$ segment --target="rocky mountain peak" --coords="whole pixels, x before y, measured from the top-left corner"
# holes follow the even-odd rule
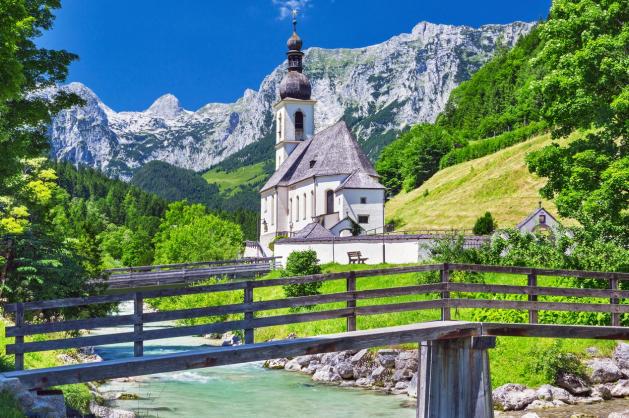
[[[158,98],[146,111],[147,112],[159,117],[166,119],[172,119],[178,116],[183,110],[177,97],[172,94],[168,93]]]

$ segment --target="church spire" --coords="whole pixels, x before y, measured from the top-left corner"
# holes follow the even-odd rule
[[[303,59],[304,53],[301,51],[303,44],[302,40],[297,33],[296,29],[297,23],[297,10],[292,11],[293,18],[292,22],[293,28],[292,36],[288,39],[287,44],[288,72],[280,84],[280,95],[281,99],[290,98],[304,100],[309,100],[311,95],[311,86],[307,77],[302,73],[303,69]]]
[[[287,53],[288,57],[288,67],[289,71],[296,71],[301,73],[303,68],[302,62],[303,54],[301,50],[303,44],[302,40],[297,33],[296,27],[297,25],[297,11],[295,8],[292,12],[293,18],[292,22],[293,26],[293,31],[292,36],[288,39],[287,43],[288,51]]]

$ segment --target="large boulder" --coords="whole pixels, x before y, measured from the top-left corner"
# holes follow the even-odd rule
[[[383,367],[388,369],[392,369],[396,367],[396,359],[398,358],[399,352],[398,350],[384,349],[378,351],[376,358],[377,362]]]
[[[541,400],[548,401],[560,401],[567,404],[574,404],[574,397],[566,390],[562,388],[546,384],[540,387],[536,392],[537,398]]]
[[[350,360],[352,364],[361,363],[363,363],[371,359],[368,349],[362,349],[352,356]]]
[[[327,364],[319,368],[314,374],[312,378],[315,381],[326,383],[337,383],[343,380],[342,378],[336,370],[335,367]]]
[[[273,359],[265,361],[264,366],[265,368],[274,369],[284,369],[285,366],[289,359],[285,358],[276,358],[278,359]]]
[[[504,411],[521,410],[525,408],[537,398],[536,391],[529,388],[523,385],[517,384],[506,384],[494,390],[492,396],[494,407]]]
[[[629,380],[623,379],[616,382],[616,383],[611,389],[611,395],[614,397],[628,397],[629,395]]]
[[[353,379],[354,377],[354,370],[352,365],[348,362],[342,362],[337,365],[336,368],[337,373],[344,379]]]
[[[297,372],[302,370],[302,366],[300,364],[296,359],[292,359],[285,364],[284,369],[284,370],[291,371],[295,371]]]
[[[613,359],[619,367],[621,369],[629,369],[629,344],[623,343],[619,343],[615,349],[613,355]]]
[[[607,418],[629,418],[629,409],[621,412],[613,412],[609,414]]]
[[[587,361],[586,364],[589,370],[590,375],[589,376],[591,382],[596,383],[605,383],[614,382],[622,378],[623,376],[622,372],[615,362],[610,359],[604,358],[599,359],[595,359]]]
[[[378,386],[383,387],[390,376],[390,371],[386,368],[383,366],[378,366],[371,374],[371,378],[373,381],[375,386]]]
[[[556,383],[558,386],[565,389],[573,395],[578,396],[587,396],[591,394],[592,390],[586,381],[581,377],[571,373],[561,372],[557,375]]]
[[[414,374],[411,380],[408,385],[407,392],[408,396],[416,398],[417,397],[418,385],[418,379],[417,374]]]
[[[595,397],[599,397],[605,400],[611,400],[613,396],[609,387],[605,385],[601,384],[593,387],[592,396]]]

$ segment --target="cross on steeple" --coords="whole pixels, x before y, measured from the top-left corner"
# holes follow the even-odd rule
[[[294,32],[296,32],[296,28],[297,20],[298,11],[297,9],[293,9],[292,11],[293,21],[292,19],[293,27]]]

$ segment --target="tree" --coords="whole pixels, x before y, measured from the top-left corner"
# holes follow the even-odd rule
[[[306,250],[304,251],[294,251],[287,257],[286,267],[282,272],[282,276],[286,277],[317,274],[321,273],[321,268],[318,263],[317,254],[314,250]],[[294,297],[314,295],[319,294],[319,290],[323,282],[318,281],[309,283],[291,284],[283,286],[286,297]]]
[[[546,75],[534,85],[542,99],[542,117],[554,127],[553,134],[555,138],[564,136],[576,129],[596,129],[564,147],[554,144],[530,155],[527,160],[530,171],[548,179],[540,194],[547,198],[555,198],[560,215],[577,219],[590,234],[590,239],[613,240],[621,245],[629,246],[629,145],[628,141],[629,119],[629,27],[626,23],[629,13],[626,1],[554,0],[550,17],[540,30],[540,36],[545,44],[537,59],[547,67]]]
[[[492,233],[496,228],[496,223],[491,213],[487,211],[485,214],[477,219],[473,228],[473,233],[476,235],[488,235]]]
[[[244,236],[238,224],[223,220],[215,215],[207,213],[207,209],[202,204],[188,205],[185,201],[172,203],[169,207],[154,239],[155,245],[155,262],[160,263],[183,263],[187,262],[221,260],[237,258],[241,254]]]

